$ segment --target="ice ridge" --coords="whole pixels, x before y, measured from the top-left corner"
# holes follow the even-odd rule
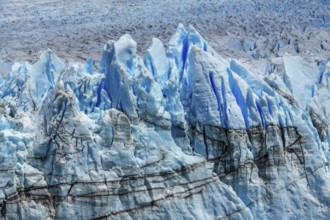
[[[150,47],[142,57],[137,52],[137,45],[130,35],[124,35],[117,41],[108,41],[103,48],[102,58],[99,64],[90,59],[84,63],[64,62],[50,50],[45,51],[35,63],[15,63],[7,75],[2,76],[0,83],[0,166],[0,219],[186,219],[267,219],[272,218],[291,219],[296,218],[325,219],[330,215],[329,170],[329,155],[330,131],[328,127],[330,115],[327,109],[329,105],[328,64],[322,62],[319,73],[310,77],[300,58],[286,54],[283,58],[285,69],[282,81],[272,80],[249,70],[237,60],[222,58],[191,25],[187,28],[180,24],[166,48],[160,40],[153,38]]]

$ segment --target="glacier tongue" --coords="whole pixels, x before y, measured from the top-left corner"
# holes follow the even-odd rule
[[[92,60],[87,60],[85,64],[64,62],[49,50],[42,54],[37,63],[15,63],[7,77],[2,79],[0,86],[0,142],[0,219],[162,219],[305,219],[325,219],[330,214],[329,157],[330,132],[328,128],[330,114],[327,109],[329,105],[329,87],[326,83],[327,69],[323,68],[321,82],[309,78],[299,59],[285,55],[284,62],[287,80],[277,88],[272,87],[270,81],[248,70],[238,60],[226,60],[216,53],[192,26],[186,28],[180,24],[166,50],[160,40],[155,38],[143,58],[137,54],[135,41],[128,35],[122,36],[117,42],[109,41],[104,47],[99,69],[95,72]],[[294,70],[298,65],[304,77],[295,78]],[[309,89],[306,97],[301,91],[305,88]]]

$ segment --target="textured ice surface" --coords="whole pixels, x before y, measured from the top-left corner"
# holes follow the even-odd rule
[[[168,0],[153,0],[134,2],[135,1],[100,0],[96,3],[91,0],[72,0],[64,2],[60,0],[2,0],[0,4],[0,59],[16,61],[29,60],[37,60],[40,51],[50,48],[61,58],[84,60],[90,57],[96,60],[100,59],[100,49],[104,42],[110,39],[117,39],[124,34],[129,33],[138,43],[138,50],[143,51],[150,45],[153,35],[159,38],[166,44],[179,23],[192,24],[206,37],[210,43],[222,56],[251,59],[262,59],[274,56],[282,56],[286,51],[293,55],[297,53],[308,58],[312,54],[322,57],[330,55],[330,44],[328,40],[330,32],[330,7],[329,0],[315,0],[311,1],[301,0],[251,0],[247,1],[239,0],[182,0],[178,1]]]
[[[14,63],[1,79],[0,90],[0,219],[8,219],[173,219],[326,219],[330,215],[329,156],[329,85],[327,81],[327,63],[315,72],[309,74],[310,68],[302,64],[302,58],[288,54],[273,62],[283,66],[283,73],[275,71],[265,75],[255,73],[235,59],[224,59],[210,46],[192,26],[179,25],[166,49],[159,39],[155,38],[143,57],[137,54],[137,44],[130,35],[124,35],[117,41],[108,41],[104,47],[98,70],[90,59],[83,63],[64,62],[49,50],[43,53],[37,62],[32,64],[27,62]]]

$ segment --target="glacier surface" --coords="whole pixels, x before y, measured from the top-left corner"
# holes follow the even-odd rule
[[[45,51],[35,63],[15,62],[0,79],[0,219],[273,219],[326,219],[330,214],[329,148],[330,138],[330,103],[329,88],[330,62],[320,63],[319,72],[311,72],[310,68],[305,66],[301,57],[286,54],[272,61],[283,65],[283,73],[274,71],[266,75],[255,73],[237,60],[222,58],[191,25],[187,28],[180,24],[166,48],[159,39],[153,37],[151,45],[143,57],[137,53],[137,44],[130,35],[124,35],[117,41],[108,41],[103,48],[102,59],[97,66],[91,58],[82,63],[63,61],[50,50]]]

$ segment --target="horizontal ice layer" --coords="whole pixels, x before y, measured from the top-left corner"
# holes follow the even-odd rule
[[[0,201],[1,207],[0,218],[36,219],[55,218],[90,219],[94,218],[127,219],[145,218],[168,219],[235,219],[306,218],[325,219],[329,212],[329,174],[327,169],[329,157],[329,138],[327,126],[328,87],[310,78],[300,59],[287,54],[283,59],[287,81],[273,81],[248,70],[244,65],[233,59],[226,60],[216,53],[192,26],[186,28],[180,24],[166,49],[160,40],[154,38],[144,57],[138,55],[136,42],[128,35],[122,36],[117,42],[109,41],[104,47],[98,71],[94,67],[93,60],[89,59],[84,64],[68,62],[64,63],[51,50],[44,52],[37,63],[15,63],[0,85],[0,143],[0,166]],[[301,76],[295,79],[296,69]],[[302,88],[307,91],[305,96],[301,92]],[[313,86],[323,87],[318,91]],[[325,77],[327,71],[321,68]]]

